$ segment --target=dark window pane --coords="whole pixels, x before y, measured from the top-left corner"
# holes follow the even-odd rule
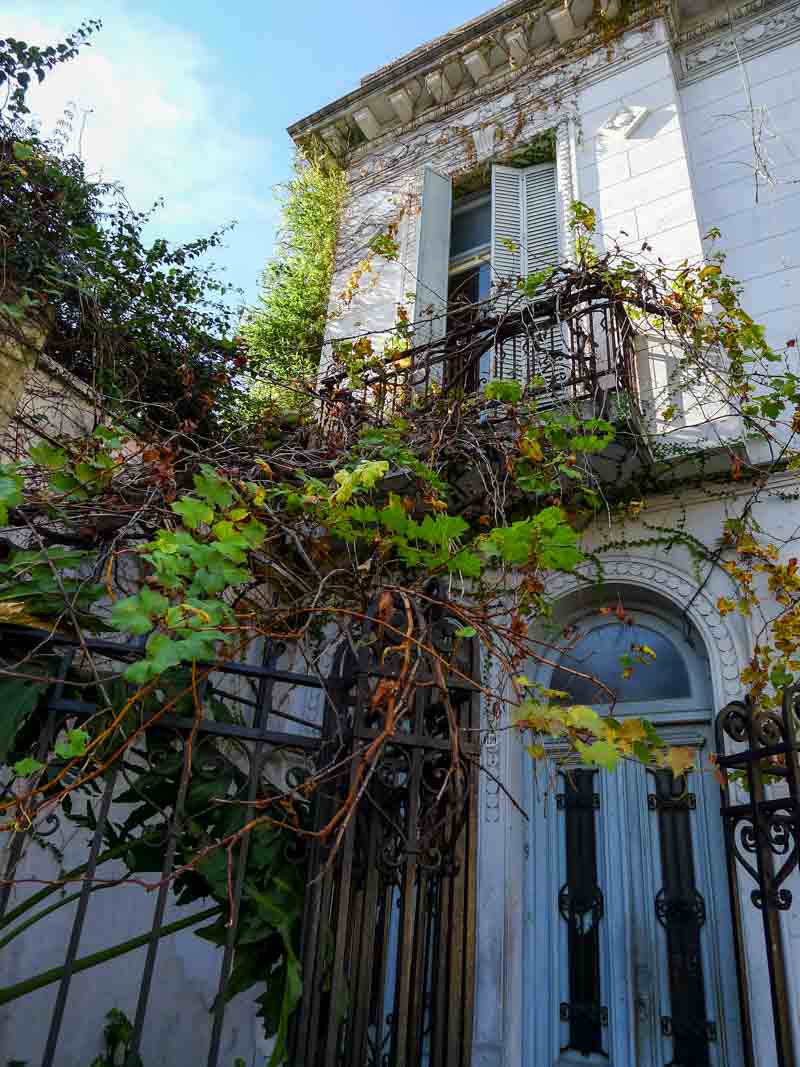
[[[569,674],[564,667],[590,674],[609,687],[621,701],[634,701],[688,698],[692,694],[686,663],[671,640],[656,631],[641,625],[608,624],[596,627],[578,642],[575,648],[561,657],[560,665],[554,672],[550,684],[551,688],[568,692],[573,702],[583,704],[605,703],[608,696],[592,681]],[[628,661],[622,657],[630,657],[634,660],[629,678],[623,677]],[[655,659],[637,650],[636,646],[645,646],[655,652]]]
[[[454,213],[452,220],[450,258],[456,257],[490,244],[491,236],[491,204],[489,199]]]
[[[487,262],[452,275],[449,280],[447,325],[450,341],[445,369],[445,387],[469,393],[474,392],[479,388],[481,350],[475,346],[475,339],[469,328],[482,315],[482,310],[478,305],[489,297],[491,278],[491,265]],[[461,335],[462,330],[468,331]]]
[[[450,275],[448,298],[450,305],[468,305],[485,300],[489,297],[491,281],[491,270],[489,261],[467,270]]]

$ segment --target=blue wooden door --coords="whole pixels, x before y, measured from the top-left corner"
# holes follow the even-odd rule
[[[530,775],[527,805],[531,818],[526,848],[524,977],[526,1001],[524,1067],[567,1067],[599,1063],[612,1067],[739,1067],[743,1063],[737,985],[718,789],[708,757],[712,747],[706,681],[700,664],[691,665],[692,683],[686,697],[648,706],[665,743],[694,749],[696,768],[682,779],[629,761],[612,773],[562,764],[554,785]],[[648,712],[647,701],[618,705],[615,715]]]
[[[716,784],[709,770],[706,744],[698,744],[698,769],[677,782],[668,771],[654,772],[630,763],[612,774],[576,768],[561,776],[554,803],[535,803],[528,861],[526,928],[527,1067],[556,1067],[596,1063],[619,1067],[738,1067],[743,1062],[739,1039],[738,1000]],[[681,727],[679,741],[685,743],[687,730]]]

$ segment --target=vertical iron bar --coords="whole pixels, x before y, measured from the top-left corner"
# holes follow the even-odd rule
[[[377,864],[381,825],[378,814],[371,814],[366,852],[366,884],[364,888],[364,921],[361,926],[360,943],[357,950],[359,965],[358,982],[355,987],[354,1017],[352,1035],[352,1046],[355,1063],[367,1063],[367,1040],[374,985],[374,974],[377,962],[375,958],[377,925],[373,918],[378,912],[377,906],[381,877]],[[387,934],[380,943],[380,948],[385,956]],[[377,996],[378,1003],[382,1006],[382,996]]]
[[[772,897],[772,888],[774,884],[774,864],[767,837],[767,832],[761,825],[761,806],[767,798],[759,758],[749,760],[748,773],[756,843],[756,857],[761,893],[761,909],[770,984],[777,1060],[778,1067],[796,1067],[792,1025],[792,1013],[789,996],[784,950],[779,912]]]
[[[754,1059],[754,1048],[751,1007],[747,989],[747,977],[743,918],[737,880],[735,852],[733,841],[734,829],[727,820],[723,820],[723,827],[729,902],[731,914],[734,951],[736,963],[740,1016],[741,1018],[745,1067],[756,1067]],[[728,784],[720,788],[722,809],[729,803]],[[723,751],[722,743],[717,735],[718,751]]]
[[[333,872],[329,872],[328,878],[335,907],[334,947],[330,988],[330,1005],[327,1022],[324,1057],[321,1061],[321,1067],[335,1067],[338,1054],[340,1031],[338,1009],[345,991],[345,964],[350,936],[349,920],[355,829],[355,818],[350,818],[340,847],[341,851],[336,868],[335,893],[333,887]],[[362,648],[359,654],[359,675],[356,687],[356,704],[354,710],[353,734],[356,738],[365,710],[369,705],[369,680],[366,668],[368,652]],[[348,777],[351,790],[357,783],[357,761],[353,759]]]
[[[419,802],[421,787],[421,755],[419,750],[412,750],[410,755],[411,765],[409,777],[406,822],[406,850],[401,877],[400,927],[397,962],[397,972],[395,996],[393,1056],[391,1060],[393,1067],[417,1067],[408,1061],[405,1051],[409,1015],[412,960],[410,954],[414,944],[414,925],[416,918],[415,886],[418,870],[416,852],[418,841]],[[419,693],[416,698],[418,705],[423,699]]]
[[[594,770],[575,769],[565,772],[565,789],[559,801],[566,813],[566,881],[559,894],[559,912],[568,925],[569,1004],[562,1004],[562,1015],[569,1023],[569,1047],[585,1055],[603,1052],[602,1044],[599,925],[604,909],[602,892],[597,882],[597,851],[594,782]]]
[[[249,833],[240,841],[233,893],[232,908],[220,970],[217,994],[214,1002],[212,1030],[206,1067],[217,1067],[226,1005],[225,992],[233,959],[235,942],[238,929],[239,912],[249,852],[250,837]],[[252,751],[246,805],[244,811],[243,822],[248,822],[255,810],[252,805],[256,798],[262,763],[265,753],[265,743],[261,740],[256,740]],[[266,677],[260,677],[256,697],[256,711],[253,726],[261,734],[266,730],[271,706],[271,698],[274,682]],[[262,658],[262,665],[266,667],[275,665],[272,641],[267,641]]]
[[[128,1046],[129,1059],[133,1059],[138,1055],[160,941],[159,937],[171,884],[169,877],[172,870],[179,837],[181,832],[185,802],[192,771],[191,760],[184,758],[173,816],[168,825],[167,834],[167,845],[161,872],[161,883],[158,890],[151,928],[151,933],[140,984],[132,1036]],[[198,695],[202,705],[206,684],[204,679]],[[196,708],[194,714],[199,715],[201,710]],[[201,736],[198,729],[197,737]]]
[[[440,1020],[447,1025],[446,1063],[459,1065],[460,1055],[463,1038],[464,981],[465,945],[465,900],[463,891],[467,856],[466,845],[466,836],[462,829],[454,843],[453,874],[444,882],[451,899],[450,928],[447,932],[449,944],[449,968],[450,974],[448,1011],[446,1020]],[[459,816],[455,813],[454,822]]]
[[[461,1041],[461,1067],[468,1067],[470,1062],[474,1023],[475,991],[477,912],[477,862],[479,815],[478,803],[479,791],[478,771],[475,765],[470,765],[468,772],[469,803],[469,815],[465,826],[462,831],[466,839],[466,861],[463,876],[465,901],[464,922],[462,933],[465,945],[463,983],[464,1008]],[[478,697],[472,696],[471,701],[473,709],[473,726],[478,727],[480,717]]]
[[[40,732],[36,753],[36,759],[43,764],[55,733],[56,713],[52,705],[63,697],[66,675],[74,657],[74,650],[63,655],[59,668],[58,681],[55,686],[47,712],[47,718]],[[4,875],[4,884],[0,889],[0,921],[5,916],[13,884],[13,875],[21,858],[26,834],[15,831],[9,849],[9,853]]]
[[[702,962],[701,929],[705,922],[705,904],[696,886],[690,819],[692,810],[685,778],[674,779],[671,770],[654,771],[656,793],[648,800],[651,810],[657,810],[661,861],[662,887],[655,900],[656,916],[666,932],[670,1012],[674,1059],[677,1064],[690,1063],[696,1067],[710,1067],[710,1058],[705,985]]]
[[[118,768],[114,766],[110,772],[99,810],[83,884],[73,923],[64,964],[64,973],[60,981],[41,1067],[53,1067],[62,1022],[74,966],[81,938],[92,887],[98,857],[102,843],[106,823],[113,797]]]

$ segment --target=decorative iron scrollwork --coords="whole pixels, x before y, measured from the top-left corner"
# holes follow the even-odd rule
[[[791,1067],[796,1063],[792,1025],[792,1008],[784,957],[780,913],[790,908],[793,896],[784,884],[800,863],[800,770],[798,763],[800,712],[800,685],[784,689],[780,712],[758,708],[749,698],[729,703],[717,716],[717,763],[732,785],[741,787],[744,797],[742,803],[733,803],[727,789],[722,808],[729,853],[757,885],[751,892],[752,904],[761,911],[772,1001],[777,1064],[781,1067]],[[769,797],[766,787],[775,784],[783,795]]]
[[[593,1026],[607,1027],[609,1022],[609,1015],[607,1007],[593,1003],[574,1003],[562,1002],[559,1007],[559,1017],[562,1022],[582,1021]]]
[[[598,793],[594,792],[587,795],[580,794],[573,790],[568,792],[556,794],[556,805],[558,810],[566,810],[569,808],[591,808],[595,810],[600,810],[600,797]]]
[[[684,807],[690,810],[696,810],[696,797],[694,793],[687,792],[675,797],[661,797],[656,794],[648,794],[648,808],[652,811],[664,810],[666,808],[679,808]]]
[[[668,896],[663,887],[656,896],[655,908],[658,921],[665,927],[675,924],[692,925],[699,928],[705,923],[706,917],[705,903],[702,896],[695,890],[683,896]]]
[[[582,930],[588,925],[587,918],[591,914],[591,922],[598,923],[604,914],[604,900],[602,892],[598,886],[591,887],[588,891],[584,889],[573,890],[567,882],[561,889],[559,893],[559,911],[562,917],[569,922],[577,924]]]
[[[800,688],[794,687],[784,693],[781,713],[757,709],[749,700],[731,702],[718,715],[718,763],[734,781],[740,782],[747,796],[745,804],[724,804],[722,811],[726,824],[729,844],[737,860],[758,885],[750,894],[755,907],[787,910],[792,904],[792,893],[783,885],[797,867],[800,856],[800,782],[798,778],[798,729],[797,704],[800,697]],[[787,796],[768,797],[766,791],[767,782],[785,785]],[[746,748],[724,753],[725,737]]]
[[[712,1021],[705,1021],[688,1028],[677,1027],[670,1016],[662,1016],[660,1021],[662,1034],[667,1037],[684,1036],[690,1036],[694,1038],[703,1038],[710,1043],[715,1043],[718,1039],[718,1033],[716,1023]],[[681,1034],[677,1034],[679,1030],[683,1030]]]

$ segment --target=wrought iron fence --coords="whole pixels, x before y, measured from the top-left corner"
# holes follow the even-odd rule
[[[413,713],[403,718],[392,737],[381,741],[379,686],[393,684],[385,648],[370,638],[358,654],[340,655],[325,678],[293,668],[286,646],[267,642],[258,662],[223,662],[207,672],[197,691],[203,715],[156,711],[144,734],[153,746],[139,745],[108,765],[82,823],[88,834],[88,856],[77,884],[75,909],[62,966],[39,977],[34,987],[56,990],[49,1018],[38,1023],[43,1036],[41,1067],[68,1067],[59,1052],[72,980],[104,954],[81,952],[91,900],[116,822],[134,760],[138,785],[151,804],[153,819],[142,819],[130,843],[145,856],[137,869],[155,874],[151,924],[129,947],[145,948],[126,1063],[136,1065],[149,1017],[161,1009],[156,964],[162,940],[188,925],[169,921],[168,908],[177,890],[192,899],[191,871],[174,880],[189,845],[195,849],[198,818],[194,789],[202,787],[208,805],[222,800],[228,827],[241,827],[263,808],[264,797],[282,796],[290,813],[306,805],[305,826],[316,830],[341,810],[343,834],[317,839],[311,848],[301,844],[309,835],[292,835],[287,846],[299,875],[303,995],[290,1030],[291,1067],[399,1067],[412,1064],[468,1066],[470,1054],[475,908],[477,693],[461,676],[418,678]],[[73,661],[86,651],[117,670],[137,655],[136,649],[110,640],[75,641],[60,635],[7,630],[0,635],[3,648],[53,656],[58,678],[43,694],[36,711],[39,757],[44,758],[63,729],[86,722],[98,713],[97,694],[71,685]],[[206,1064],[219,1065],[226,1009],[247,919],[250,836],[243,836],[229,856],[225,902],[198,915],[216,917],[220,950],[217,989],[209,1021]],[[12,891],[29,836],[22,828],[12,835],[0,898],[0,922],[13,924],[16,909]],[[476,654],[468,641],[462,651],[446,616],[437,622],[438,641],[469,678],[474,676]],[[327,784],[306,801],[302,782],[322,767],[328,768]],[[365,778],[357,780],[358,758],[373,745],[377,753]],[[26,982],[0,991],[0,1004],[31,991]],[[455,739],[462,755],[454,766],[449,757]]]
[[[730,788],[722,807],[729,859],[734,866],[746,871],[755,884],[750,894],[753,905],[761,912],[771,992],[778,1067],[795,1067],[797,1062],[792,1029],[793,1010],[790,1001],[780,915],[791,907],[792,895],[785,882],[797,868],[800,857],[800,774],[798,728],[800,709],[800,686],[792,686],[783,693],[781,712],[758,709],[750,700],[734,701],[721,710],[717,720],[718,765],[727,773],[733,789],[740,788],[742,800],[730,803]]]
[[[348,1064],[370,1067],[469,1067],[475,960],[475,938],[479,705],[475,689],[463,680],[477,675],[476,648],[468,642],[454,649],[453,627],[443,619],[434,630],[435,646],[457,663],[462,679],[451,682],[446,698],[433,676],[418,678],[413,713],[392,736],[382,761],[363,787],[364,803],[346,831],[344,850],[330,863],[330,846],[320,842],[313,849],[311,866],[315,874],[306,912],[304,972],[310,991],[299,1016],[296,1063],[324,1067]],[[354,742],[364,748],[373,745],[385,727],[373,688],[388,681],[386,672],[377,668],[383,650],[373,647],[361,650],[351,668],[358,687],[340,690],[342,700],[352,699],[363,711],[356,719]],[[319,805],[317,820],[326,821],[359,786],[353,765],[343,771]],[[338,714],[328,719],[325,744],[337,747]],[[459,760],[453,765],[453,716],[461,724]]]

